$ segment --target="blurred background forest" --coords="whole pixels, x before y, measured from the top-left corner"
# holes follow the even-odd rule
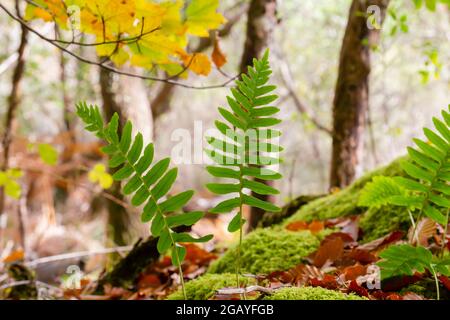
[[[0,109],[3,158],[1,182],[6,195],[2,204],[0,251],[11,253],[21,247],[31,259],[75,251],[98,250],[107,247],[131,245],[139,238],[148,236],[148,226],[140,223],[138,210],[128,204],[129,200],[118,193],[116,183],[109,187],[108,177],[102,176],[106,159],[99,150],[100,142],[85,130],[74,114],[75,104],[81,100],[103,106],[106,116],[116,111],[134,123],[136,129],[142,132],[146,141],[154,141],[157,160],[172,155],[178,143],[177,130],[184,129],[197,139],[195,131],[211,128],[218,116],[217,107],[225,104],[228,88],[194,89],[159,81],[146,80],[117,74],[79,60],[28,31],[25,44],[22,26],[0,9]],[[349,183],[330,184],[330,165],[332,158],[333,103],[339,71],[339,58],[352,0],[276,0],[276,12],[272,12],[270,34],[266,40],[271,52],[271,63],[280,98],[277,102],[283,120],[281,144],[285,149],[280,169],[285,179],[274,184],[282,192],[274,201],[281,206],[300,195],[328,193]],[[363,116],[365,125],[361,132],[361,157],[355,167],[355,178],[402,155],[413,137],[422,136],[421,129],[450,102],[450,10],[444,3],[417,8],[414,1],[391,0],[388,8],[379,39],[370,49],[369,106]],[[214,67],[208,77],[192,74],[179,82],[198,87],[224,83],[239,72],[245,48],[250,3],[259,1],[221,0],[218,11],[228,20],[218,28],[221,50],[228,61],[220,68]],[[193,189],[197,191],[190,205],[192,210],[207,210],[219,201],[203,187],[211,180],[201,163],[180,163],[176,190]],[[214,233],[217,241],[231,239],[220,217],[206,220],[196,226],[199,233]],[[191,37],[188,45],[189,51],[211,53],[215,46],[210,38]],[[52,23],[33,21],[32,25],[42,34],[53,36],[57,31]],[[93,60],[97,59],[94,48],[72,45],[69,50]],[[145,70],[124,65],[123,69],[164,79],[165,73],[161,69]],[[13,12],[15,1],[1,0],[1,4]],[[192,146],[192,157],[203,150]],[[95,175],[103,178],[103,186],[95,182]],[[102,264],[101,260],[94,260],[92,270]],[[5,156],[5,145],[10,137],[11,143]],[[24,70],[18,79],[18,66]],[[11,115],[11,104],[15,104],[15,112]]]

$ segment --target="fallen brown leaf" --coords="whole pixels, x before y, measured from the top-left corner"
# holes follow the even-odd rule
[[[328,261],[333,262],[337,260],[342,257],[344,250],[344,241],[339,237],[328,239],[327,238],[323,240],[321,245],[315,254],[313,264],[317,267],[321,267]]]

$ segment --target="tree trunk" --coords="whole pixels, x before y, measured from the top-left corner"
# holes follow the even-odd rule
[[[20,103],[21,89],[21,84],[25,69],[25,50],[27,45],[28,31],[23,25],[21,28],[21,38],[17,53],[18,53],[17,63],[13,72],[11,91],[8,100],[7,111],[5,121],[5,129],[2,142],[3,152],[2,160],[0,166],[0,170],[4,171],[8,169],[10,149],[14,129],[13,127],[17,109]],[[4,189],[1,187],[0,194],[0,216],[3,215],[5,198]]]
[[[142,133],[144,138],[144,142],[148,143],[152,140],[153,130],[153,123],[150,105],[146,92],[145,84],[141,79],[118,75],[100,67],[100,77],[101,93],[105,117],[108,122],[114,113],[118,113],[120,121],[119,132],[128,119],[132,121],[134,129]],[[132,217],[127,213],[127,210],[116,202],[107,199],[108,223],[110,238],[118,245],[125,245],[131,240],[132,234],[130,226]],[[115,182],[109,191],[115,198],[124,201],[120,182]],[[109,173],[113,174],[116,170],[111,168]],[[138,72],[135,70],[126,70],[134,73]],[[140,230],[135,230],[137,235]]]
[[[369,96],[370,51],[378,42],[379,36],[379,28],[384,20],[389,0],[353,0],[349,14],[348,22],[345,33],[340,54],[339,69],[333,106],[332,156],[330,178],[330,188],[336,187],[342,188],[350,184],[357,175],[363,147],[363,135],[366,123],[366,114],[368,110]],[[372,13],[371,9],[378,10],[378,28],[374,27],[365,13]]]
[[[247,67],[253,64],[253,58],[259,58],[263,52],[268,46],[272,34],[274,29],[277,24],[276,10],[277,2],[276,0],[252,0],[247,13],[247,29],[243,55],[242,55],[240,67],[240,72],[243,73],[247,72]],[[247,230],[248,231],[252,230],[257,226],[265,211],[255,207],[251,207]],[[260,195],[252,192],[252,196],[265,201],[272,201],[271,197],[267,195]],[[256,179],[254,180],[266,184],[270,184],[270,182],[262,180]]]
[[[108,213],[107,230],[108,238],[112,240],[118,246],[126,245],[129,239],[127,239],[129,234],[128,227],[130,223],[128,213],[124,207],[113,201],[106,199],[106,205]],[[109,71],[103,68],[100,68],[100,80],[101,94],[103,105],[103,109],[106,121],[110,120],[114,113],[118,114],[120,120],[119,129],[120,131],[124,123],[124,116],[122,110],[116,100],[115,89],[117,85],[114,80],[115,75]],[[121,186],[120,182],[114,182],[109,191],[109,193],[117,199],[124,201],[121,191]],[[116,170],[115,168],[110,168],[110,174],[114,174]]]

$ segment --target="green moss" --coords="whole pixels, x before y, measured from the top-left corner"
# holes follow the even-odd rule
[[[254,274],[268,273],[278,270],[286,270],[300,264],[302,259],[317,249],[320,242],[320,236],[314,236],[309,231],[293,232],[278,227],[267,229],[259,229],[251,233],[243,239],[241,250],[241,266],[242,272]],[[211,273],[235,272],[236,254],[236,245],[227,251],[224,255],[213,263],[208,271]]]
[[[264,300],[367,300],[366,298],[362,297],[352,294],[347,294],[340,292],[319,287],[290,287],[288,288],[283,288],[278,290],[273,294],[264,298]]]
[[[360,220],[360,226],[363,232],[363,242],[367,242],[381,237],[396,230],[408,230],[411,223],[407,210],[403,207],[389,206],[384,206],[380,208],[371,208],[364,214],[362,216]]]
[[[401,158],[394,161],[387,166],[375,170],[368,173],[353,183],[353,184],[337,193],[329,195],[311,202],[301,207],[299,211],[289,218],[284,221],[283,226],[294,221],[305,220],[303,221],[322,220],[351,215],[356,215],[364,213],[366,209],[357,206],[359,195],[362,188],[376,176],[382,175],[387,176],[394,176],[403,174],[399,163],[405,158]]]
[[[191,281],[186,282],[185,286],[187,298],[189,300],[206,300],[212,297],[217,289],[221,289],[227,287],[231,287],[236,286],[236,274],[224,273],[222,274],[206,274],[198,278]],[[167,300],[185,300],[181,289],[168,296]],[[241,281],[241,286],[246,286],[250,285],[255,284],[255,280],[251,278],[240,277]]]

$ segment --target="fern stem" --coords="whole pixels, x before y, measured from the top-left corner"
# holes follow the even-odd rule
[[[437,300],[440,300],[440,294],[439,285],[439,281],[435,270],[432,264],[430,264],[430,268],[434,277],[436,288]]]
[[[412,238],[410,242],[413,243],[413,242],[419,240],[417,239],[416,228],[416,224],[414,218],[410,209],[407,209],[408,214],[411,221],[411,223],[413,227],[413,233]]]
[[[445,223],[443,236],[440,253],[441,257],[445,256],[444,255],[445,248],[446,242],[446,240],[448,229],[449,218],[450,208],[448,210],[447,208],[446,219],[446,223]]]
[[[241,262],[241,250],[243,235],[242,217],[243,201],[243,195],[242,191],[243,185],[243,169],[242,165],[239,166],[240,174],[240,188],[239,195],[240,199],[239,212],[239,221],[240,225],[239,232],[239,241],[237,249],[237,253],[236,272],[237,288],[240,288],[240,284]],[[245,292],[243,296],[245,300]]]
[[[164,218],[166,228],[168,229],[170,238],[173,244],[173,250],[175,250],[175,256],[178,267],[179,274],[180,280],[181,285],[183,294],[185,300],[187,300],[187,296],[185,287],[183,269],[182,271],[182,266],[177,248],[176,247],[176,243],[174,240],[170,231],[170,229],[167,224],[165,219]]]

